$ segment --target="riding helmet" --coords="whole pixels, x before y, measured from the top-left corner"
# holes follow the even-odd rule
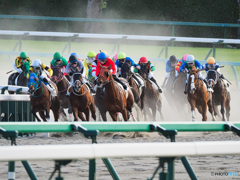
[[[215,63],[215,59],[213,57],[209,57],[207,60],[207,64],[214,64]]]
[[[74,55],[70,55],[69,60],[70,63],[76,62],[78,60],[76,56]]]
[[[87,57],[95,58],[96,56],[95,52],[93,51],[89,51],[87,55]]]
[[[107,55],[103,52],[100,52],[98,56],[98,59],[101,60],[107,59]]]
[[[146,57],[141,57],[139,61],[141,62],[139,63],[147,63],[148,61]]]
[[[182,59],[183,59],[184,62],[187,58],[187,56],[190,54],[185,54]]]
[[[78,59],[78,57],[77,53],[74,52],[70,54],[70,56],[73,55],[77,57]]]
[[[171,63],[177,63],[177,59],[175,55],[170,56],[170,59],[169,59]]]
[[[121,52],[119,53],[117,58],[120,59],[125,59],[126,58],[126,54],[123,52]]]
[[[61,53],[60,52],[56,52],[54,55],[54,60],[61,59],[62,57]]]
[[[194,57],[193,55],[188,55],[186,61],[188,63],[193,63],[195,58]]]
[[[26,52],[21,52],[20,54],[20,58],[23,59],[27,58],[28,56]]]

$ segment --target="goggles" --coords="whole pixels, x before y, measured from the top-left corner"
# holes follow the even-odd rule
[[[188,63],[188,65],[193,65],[193,62],[189,62],[191,63]]]
[[[58,62],[62,61],[62,59],[57,59],[54,61]]]
[[[92,61],[96,59],[93,57],[88,57],[87,60]]]
[[[36,70],[40,70],[40,67],[35,67],[34,69]]]
[[[124,62],[126,60],[124,59],[119,59],[120,62]]]
[[[104,62],[107,60],[105,59],[101,59],[98,61]]]
[[[71,62],[72,65],[77,64],[77,62]]]

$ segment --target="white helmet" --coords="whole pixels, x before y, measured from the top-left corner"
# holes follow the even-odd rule
[[[40,67],[42,66],[42,62],[38,59],[35,59],[33,62],[32,66],[35,68]]]
[[[188,63],[193,63],[195,58],[194,57],[193,55],[188,55],[186,61]]]

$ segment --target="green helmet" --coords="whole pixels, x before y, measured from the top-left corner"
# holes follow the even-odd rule
[[[54,60],[61,59],[62,57],[61,53],[60,52],[56,52],[54,55]]]
[[[89,51],[87,55],[87,57],[93,57],[91,58],[96,57],[96,55],[94,51]]]
[[[126,54],[123,52],[121,52],[119,53],[117,58],[120,59],[125,59],[126,58]]]
[[[27,58],[28,56],[26,52],[21,52],[20,54],[20,58],[23,59]]]

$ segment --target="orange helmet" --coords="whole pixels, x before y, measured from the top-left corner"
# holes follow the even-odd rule
[[[215,59],[213,57],[209,57],[207,60],[207,64],[214,64],[215,63]]]

